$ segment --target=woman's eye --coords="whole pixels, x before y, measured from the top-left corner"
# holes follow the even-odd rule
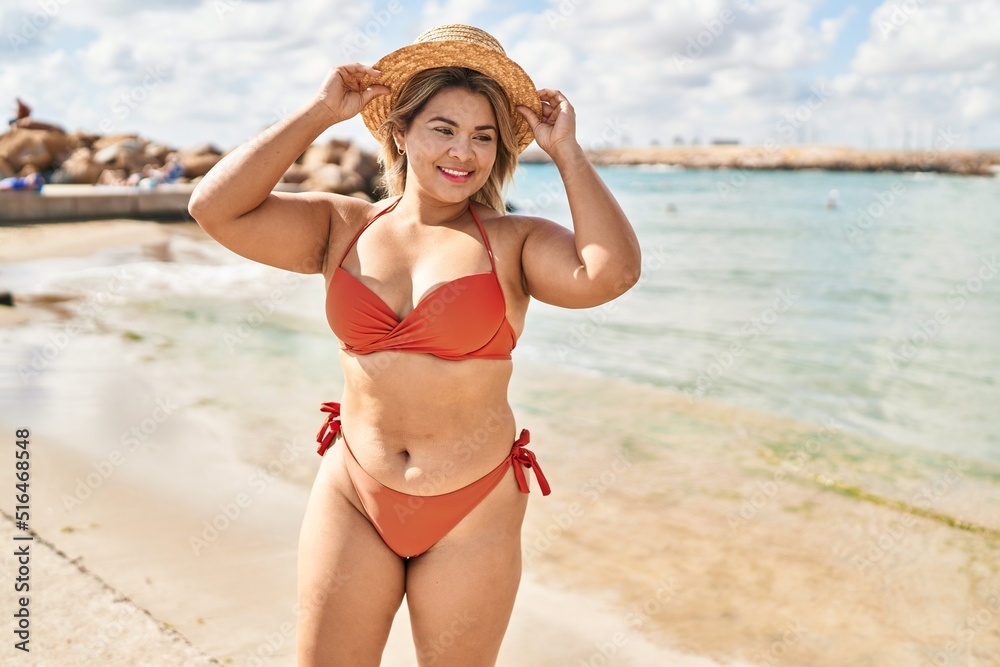
[[[492,137],[491,137],[487,135],[482,135],[484,136],[480,136],[476,137],[477,139],[485,142],[489,142],[492,141]]]
[[[452,134],[452,133],[450,129],[445,127],[440,127],[442,128],[436,128],[436,132],[437,131],[441,133],[449,135]]]

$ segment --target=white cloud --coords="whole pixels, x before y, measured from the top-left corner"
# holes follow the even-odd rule
[[[795,137],[865,144],[865,128],[879,136],[901,136],[903,127],[976,123],[978,140],[1000,145],[997,92],[1000,88],[1000,2],[980,0],[891,0],[866,17],[850,6],[831,14],[820,0],[791,3],[780,0],[679,0],[654,4],[644,0],[552,0],[546,4],[515,1],[507,12],[486,0],[435,0],[410,4],[397,0],[370,0],[351,4],[326,0],[195,0],[137,3],[125,0],[53,1],[58,8],[26,42],[0,54],[0,89],[32,101],[40,118],[94,131],[109,117],[116,131],[134,131],[181,146],[210,140],[225,148],[240,142],[310,100],[330,66],[346,61],[374,62],[384,53],[411,42],[422,29],[445,22],[468,22],[490,30],[540,87],[560,88],[577,108],[579,136],[584,145],[609,137],[642,145],[654,139],[736,137],[752,143],[774,138],[776,123],[808,101],[820,71],[830,75],[829,95]],[[34,0],[19,0],[0,9],[0,24],[17,34],[41,10]],[[831,64],[846,33],[865,20],[870,33],[849,63]],[[347,136],[374,146],[358,118],[330,129],[325,136]],[[892,8],[915,4],[921,9],[903,18]]]
[[[475,17],[481,12],[489,8],[493,3],[488,0],[445,0],[441,2],[433,0],[424,3],[422,11],[422,21],[421,32],[434,26],[445,24],[476,24]]]
[[[856,127],[871,127],[888,141],[909,135],[913,146],[930,146],[930,133],[912,128],[950,127],[960,136],[959,147],[967,147],[975,138],[983,145],[1000,145],[1000,125],[996,120],[998,108],[995,92],[1000,86],[1000,75],[997,64],[1000,59],[1000,5],[992,1],[968,0],[957,2],[912,1],[908,2],[887,2],[877,8],[869,18],[869,37],[858,48],[847,73],[834,78],[833,85],[843,102],[837,110],[837,118]],[[924,136],[922,141],[912,138],[918,135]]]
[[[835,18],[830,18],[821,20],[820,25],[820,39],[825,44],[834,44],[842,33],[848,22],[857,12],[857,8],[851,5],[839,16]]]
[[[621,117],[628,128],[624,137],[642,146],[654,140],[669,141],[676,135],[706,139],[719,136],[764,140],[768,125],[779,119],[778,101],[795,96],[800,88],[787,73],[823,61],[850,18],[851,9],[814,27],[810,20],[816,2],[796,3],[761,2],[745,5],[723,0],[650,3],[639,0],[622,0],[614,2],[554,2],[533,17],[517,16],[508,35],[512,42],[507,51],[523,62],[536,82],[561,88],[577,108],[581,137],[598,136],[610,118]]]
[[[962,91],[957,102],[963,120],[976,121],[985,118],[996,109],[996,96],[995,89],[988,89],[981,86],[977,86]]]
[[[975,69],[985,61],[996,61],[1000,55],[1000,4],[992,0],[963,0],[956,2],[940,2],[911,0],[907,2],[888,2],[877,8],[870,18],[870,38],[861,45],[851,66],[854,71],[870,74],[896,74]]]
[[[323,0],[299,0],[293,3],[214,0],[203,2],[140,4],[128,2],[64,3],[55,18],[34,39],[75,31],[93,30],[98,38],[74,49],[58,44],[42,57],[25,55],[1,66],[5,88],[30,99],[39,117],[66,124],[68,129],[99,131],[101,122],[111,122],[115,132],[138,131],[151,138],[181,145],[211,141],[228,148],[250,137],[266,125],[310,100],[330,66],[349,60],[343,54],[347,38],[363,34],[366,23],[375,19],[371,2],[339,7]],[[377,31],[367,30],[366,41],[378,41]],[[77,110],[72,118],[59,118],[68,107]],[[23,3],[22,12],[30,9],[31,3]]]

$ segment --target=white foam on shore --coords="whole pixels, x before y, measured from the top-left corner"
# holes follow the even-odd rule
[[[71,299],[67,305],[82,315],[110,304],[142,303],[159,301],[180,303],[194,299],[223,300],[229,304],[245,301],[261,302],[261,309],[279,314],[322,321],[323,280],[321,276],[299,274],[246,260],[220,246],[174,234],[163,244],[101,251],[83,261],[88,266],[40,275],[23,293],[31,299],[47,296]],[[156,255],[159,260],[149,261],[149,255]]]

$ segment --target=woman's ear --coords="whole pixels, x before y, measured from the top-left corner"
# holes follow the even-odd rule
[[[393,129],[392,134],[394,139],[397,152],[405,152],[405,134],[397,129]]]

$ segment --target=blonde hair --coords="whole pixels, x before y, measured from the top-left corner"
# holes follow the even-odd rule
[[[398,153],[393,134],[394,130],[404,132],[408,129],[413,119],[434,95],[444,89],[457,88],[484,95],[491,104],[496,118],[499,137],[494,165],[484,186],[471,197],[472,201],[486,205],[500,212],[505,212],[504,190],[512,178],[517,165],[518,145],[514,130],[508,96],[497,81],[477,71],[460,67],[440,67],[421,71],[409,79],[401,88],[396,102],[379,130],[383,138],[379,159],[383,169],[382,189],[388,197],[402,194],[406,184],[407,156]]]

